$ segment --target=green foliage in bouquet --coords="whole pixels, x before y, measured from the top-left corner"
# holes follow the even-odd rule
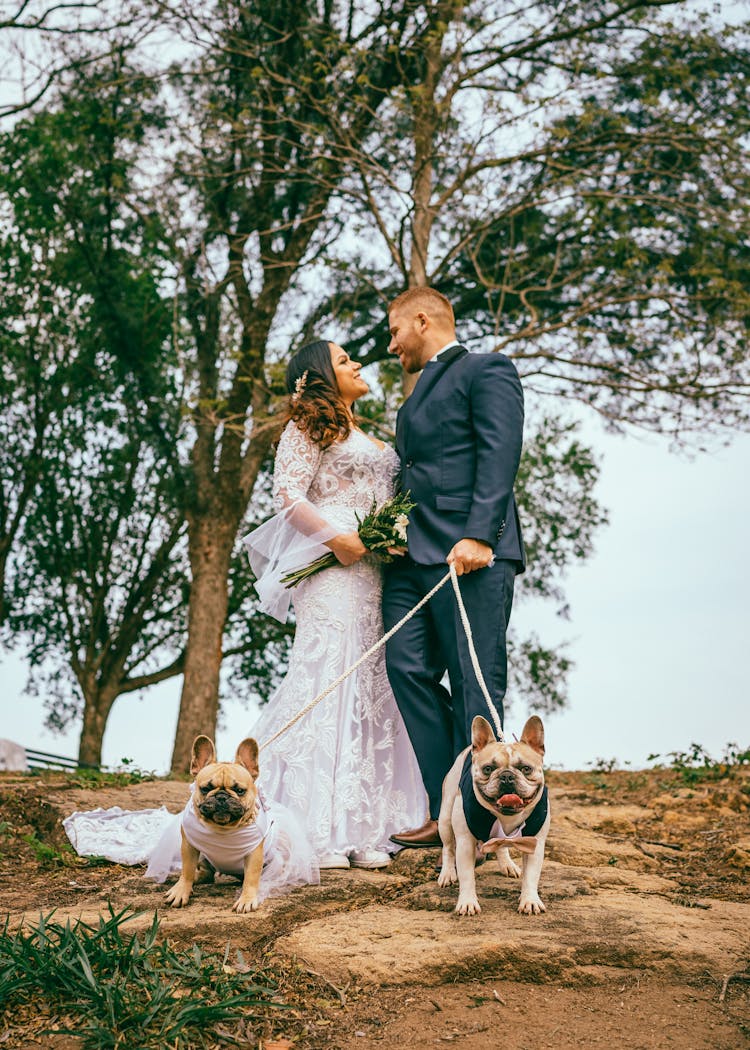
[[[392,562],[394,555],[389,553],[389,548],[402,547],[406,545],[409,514],[416,504],[410,499],[410,492],[396,494],[378,508],[374,499],[369,513],[362,518],[357,515],[359,537],[368,551],[376,554],[382,562]],[[306,566],[286,575],[281,581],[287,589],[294,587],[302,581],[328,568],[340,564],[332,550]]]

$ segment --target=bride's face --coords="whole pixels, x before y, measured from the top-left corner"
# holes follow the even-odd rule
[[[352,361],[346,351],[336,344],[330,343],[331,360],[340,396],[346,404],[350,405],[369,390],[369,386],[360,375],[361,365]]]

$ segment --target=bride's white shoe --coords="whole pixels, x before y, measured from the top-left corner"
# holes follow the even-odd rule
[[[391,857],[389,853],[383,851],[367,849],[353,851],[349,855],[349,861],[352,867],[357,867],[367,869],[376,869],[385,867],[390,863]]]
[[[322,854],[318,858],[318,866],[320,870],[337,869],[348,869],[350,866],[349,858],[344,854],[340,853],[331,852]]]

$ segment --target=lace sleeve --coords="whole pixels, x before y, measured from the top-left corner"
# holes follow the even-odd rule
[[[286,617],[290,601],[290,592],[281,581],[290,572],[307,565],[329,551],[327,544],[341,531],[325,520],[306,496],[320,466],[322,450],[305,436],[293,422],[285,428],[279,443],[274,470],[273,503],[277,514],[243,539],[256,578],[255,587],[260,597],[262,609],[281,621]]]
[[[320,515],[307,498],[307,493],[320,466],[323,450],[296,426],[291,420],[282,434],[277,450],[273,482],[273,506],[275,511],[280,512],[288,509],[288,521],[299,531],[307,536],[330,530],[329,523]]]
[[[296,426],[291,420],[283,431],[277,449],[275,461],[273,483],[273,507],[276,513],[300,499],[305,499],[320,464],[323,450]]]

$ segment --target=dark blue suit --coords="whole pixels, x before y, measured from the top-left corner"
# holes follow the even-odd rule
[[[524,569],[524,553],[513,488],[521,451],[523,420],[523,396],[517,372],[508,358],[498,354],[470,354],[462,347],[452,347],[426,365],[412,394],[398,413],[396,446],[401,460],[401,488],[409,491],[417,505],[411,513],[408,534],[408,555],[386,568],[383,603],[385,628],[390,629],[446,573],[446,556],[457,541],[466,537],[482,540],[494,549],[496,564],[458,578],[483,675],[500,717],[507,679],[505,635],[511,609],[515,573]],[[388,675],[417,756],[429,798],[431,818],[438,817],[442,780],[459,752],[469,743],[471,722],[477,713],[492,719],[475,677],[452,586],[448,583],[387,644]],[[447,669],[450,681],[450,694],[440,682]]]

